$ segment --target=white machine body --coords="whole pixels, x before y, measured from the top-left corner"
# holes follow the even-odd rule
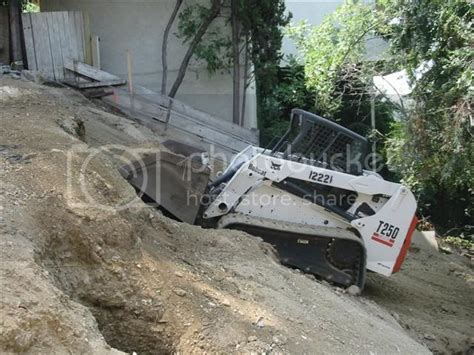
[[[336,228],[342,230],[356,230],[363,241],[367,254],[366,267],[370,270],[388,276],[397,271],[404,259],[416,221],[415,215],[417,204],[414,196],[408,188],[400,184],[386,181],[376,173],[364,171],[362,175],[358,176],[283,159],[266,153],[264,149],[250,146],[234,158],[227,170],[238,169],[219,194],[207,208],[202,216],[206,219],[219,217],[229,214],[230,212],[282,222],[301,224],[316,228]],[[364,202],[376,213],[370,215],[360,213],[354,220],[349,220],[319,205],[275,187],[273,184],[281,182],[289,178],[356,192],[357,196],[356,200],[347,212],[353,215]]]

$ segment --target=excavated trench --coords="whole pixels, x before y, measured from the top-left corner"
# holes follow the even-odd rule
[[[50,217],[54,221],[54,229],[46,228],[49,219],[42,218],[43,230],[51,231],[44,236],[43,244],[36,254],[36,262],[47,270],[52,282],[69,297],[87,307],[96,319],[100,331],[108,344],[114,348],[128,353],[151,354],[167,354],[174,353],[174,334],[167,329],[165,324],[161,322],[165,309],[164,301],[142,289],[143,277],[140,272],[132,269],[137,263],[140,256],[139,241],[135,235],[140,235],[140,228],[134,229],[134,225],[128,225],[119,219],[98,225],[92,221],[76,223],[72,214],[59,212],[64,209],[58,206]]]

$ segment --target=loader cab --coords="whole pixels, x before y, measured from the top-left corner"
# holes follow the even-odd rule
[[[348,173],[352,175],[362,175],[368,151],[368,143],[365,138],[334,122],[328,120],[309,112],[299,109],[293,109],[290,124],[288,130],[272,149],[272,154],[280,156],[284,159],[303,163]]]

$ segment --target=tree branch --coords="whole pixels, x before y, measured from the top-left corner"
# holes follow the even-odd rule
[[[169,35],[173,24],[175,20],[181,6],[184,0],[176,0],[175,6],[172,14],[169,20],[163,35],[162,52],[162,80],[161,91],[162,95],[166,95],[167,87],[167,76],[168,72],[167,57],[167,48]]]
[[[186,74],[187,68],[197,46],[198,46],[210,25],[219,14],[222,6],[221,0],[213,0],[213,3],[209,13],[197,30],[196,34],[193,38],[183,59],[180,66],[177,77],[170,91],[168,96],[172,98],[175,97],[180,86],[181,85]]]

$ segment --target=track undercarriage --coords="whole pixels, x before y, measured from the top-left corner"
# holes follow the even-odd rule
[[[343,229],[326,227],[316,228],[306,225],[275,221],[235,214],[231,214],[222,218],[217,225],[221,228],[240,230],[261,238],[275,249],[282,264],[293,267],[339,285],[347,287],[355,284],[362,289],[365,281],[365,262],[366,258],[364,245],[360,239],[351,232]]]

